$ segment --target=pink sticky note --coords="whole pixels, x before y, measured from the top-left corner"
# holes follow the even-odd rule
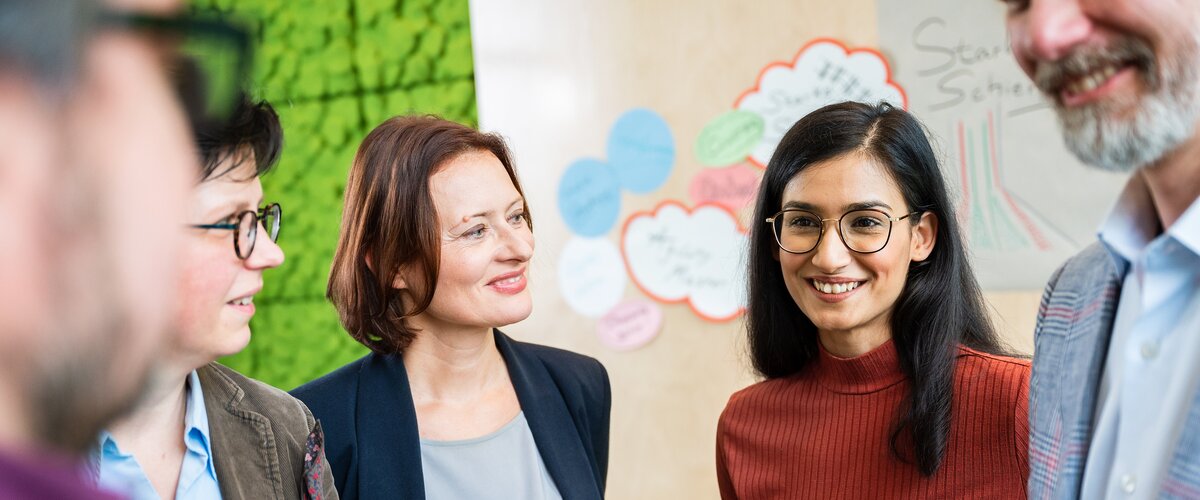
[[[608,347],[620,351],[628,351],[640,348],[655,338],[661,329],[663,313],[660,307],[656,304],[648,301],[635,299],[621,303],[600,318],[597,324],[597,334],[601,342]]]
[[[756,198],[762,174],[762,170],[746,164],[740,164],[724,168],[715,168],[703,169],[695,175],[689,187],[689,194],[694,204],[710,202],[719,204],[735,212],[739,211]]]

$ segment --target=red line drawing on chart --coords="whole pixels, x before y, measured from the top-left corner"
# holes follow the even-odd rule
[[[1033,248],[1045,252],[1052,247],[1046,237],[1025,211],[1017,205],[1003,183],[1000,173],[1001,166],[997,153],[997,142],[993,113],[989,112],[986,119],[979,124],[977,136],[975,127],[968,127],[961,119],[957,125],[958,148],[960,160],[959,170],[963,197],[960,206],[960,211],[968,229],[968,235],[972,242],[982,249],[993,250],[1012,250]]]

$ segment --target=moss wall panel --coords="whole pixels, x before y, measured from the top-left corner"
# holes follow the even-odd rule
[[[473,125],[477,122],[471,43],[467,0],[358,0],[314,1],[259,0],[192,0],[193,10],[234,20],[252,29],[256,56],[251,88],[256,97],[269,100],[279,113],[285,133],[285,148],[278,167],[263,179],[266,200],[281,202],[285,214],[279,242],[287,257],[282,267],[265,272],[265,289],[255,300],[259,310],[252,323],[253,337],[246,351],[221,360],[245,374],[289,390],[364,354],[367,350],[349,338],[338,323],[336,312],[323,297],[340,221],[341,203],[347,171],[360,140],[377,124],[400,113],[431,113]]]

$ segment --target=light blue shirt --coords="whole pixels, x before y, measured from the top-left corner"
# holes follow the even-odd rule
[[[175,496],[177,500],[200,499],[220,499],[221,497],[210,446],[211,441],[205,403],[197,372],[193,370],[187,379],[184,439],[186,451],[182,464]],[[117,442],[107,431],[102,431],[99,445],[100,457],[98,465],[99,485],[107,490],[126,495],[132,500],[156,500],[160,498],[134,456],[121,451]]]
[[[1161,484],[1177,445],[1179,433],[1196,396],[1200,370],[1200,278],[1200,200],[1196,200],[1174,224],[1163,233],[1148,190],[1140,174],[1134,174],[1100,231],[1100,238],[1116,261],[1129,266],[1123,283],[1097,401],[1095,427],[1084,472],[1082,499],[1157,498]]]

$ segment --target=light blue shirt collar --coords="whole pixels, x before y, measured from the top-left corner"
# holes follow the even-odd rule
[[[187,449],[181,469],[176,495],[176,499],[203,498],[220,498],[218,483],[211,451],[211,442],[209,425],[203,393],[197,371],[193,371],[188,375],[183,438]],[[103,430],[99,437],[99,462],[98,469],[99,483],[103,488],[126,495],[135,500],[159,498],[140,465],[132,455],[121,451],[118,444],[109,432]]]
[[[187,378],[189,386],[185,414],[185,441],[191,451],[204,452],[205,456],[210,455],[209,451],[210,433],[205,401],[197,371],[193,370]]]
[[[1196,255],[1200,255],[1200,197],[1192,202],[1190,206],[1172,226],[1167,232]]]
[[[188,380],[189,388],[186,406],[184,442],[189,452],[183,463],[180,476],[180,491],[186,491],[196,481],[206,474],[216,481],[215,467],[212,456],[209,424],[206,407],[197,371],[193,370],[189,375]]]
[[[1127,265],[1135,261],[1148,245],[1163,232],[1149,189],[1141,175],[1136,173],[1131,177],[1099,231],[1099,238],[1105,245],[1118,264]],[[1166,232],[1169,237],[1177,241],[1195,255],[1200,256],[1200,199],[1196,199]]]

